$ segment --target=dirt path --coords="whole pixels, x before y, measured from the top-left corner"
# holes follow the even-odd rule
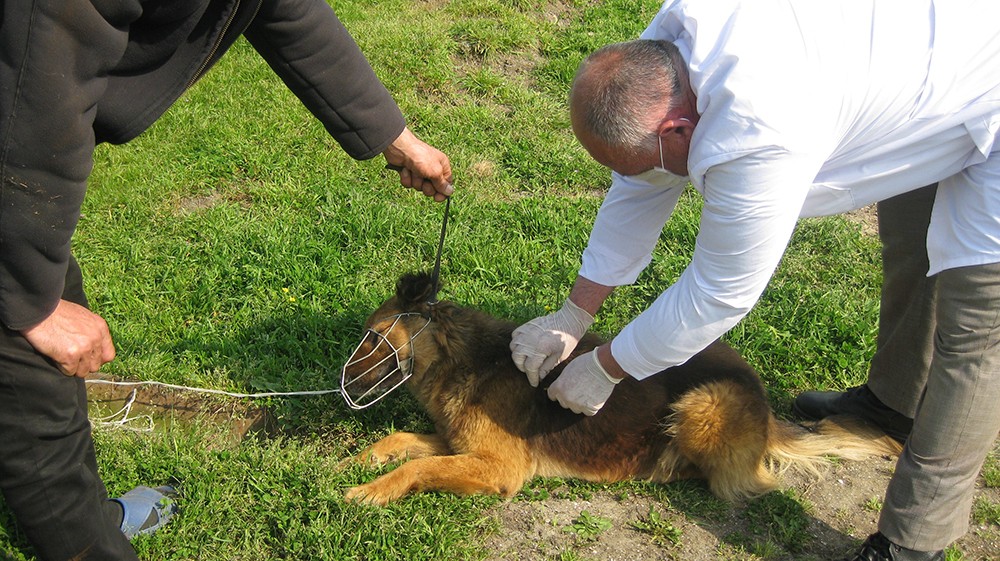
[[[491,550],[497,552],[496,559],[526,560],[530,559],[626,561],[673,559],[680,561],[705,561],[766,559],[770,561],[825,561],[853,554],[861,540],[875,530],[880,502],[895,463],[887,458],[834,465],[825,478],[817,482],[798,476],[786,477],[787,490],[744,505],[729,507],[716,503],[707,492],[690,483],[683,492],[716,504],[706,509],[689,498],[678,502],[604,491],[585,499],[550,498],[538,501],[517,500],[502,504],[494,513],[502,528],[487,541]],[[972,526],[968,534],[957,544],[964,557],[954,557],[963,561],[1000,561],[1000,528],[993,526]],[[574,520],[579,526],[589,520],[608,520],[611,526],[591,537],[573,529]],[[985,488],[980,477],[977,495],[995,505],[1000,503],[1000,488]],[[634,528],[636,522],[669,530],[660,533],[676,538],[677,543]],[[650,524],[650,507],[659,514],[658,524]]]

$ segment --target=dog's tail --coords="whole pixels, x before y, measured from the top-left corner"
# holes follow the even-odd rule
[[[856,460],[879,455],[898,455],[901,450],[899,443],[856,418],[844,416],[830,417],[809,428],[777,419],[762,395],[760,400],[748,400],[746,387],[732,381],[718,381],[708,383],[688,391],[672,404],[674,411],[665,421],[665,433],[672,438],[672,444],[661,457],[654,480],[665,481],[699,475],[707,480],[711,491],[721,498],[732,501],[763,494],[779,487],[780,475],[791,470],[820,478],[833,457]]]
[[[901,444],[878,429],[853,416],[847,415],[830,416],[808,427],[777,419],[772,414],[768,429],[768,440],[765,458],[770,472],[779,475],[791,469],[820,477],[832,458],[859,460],[879,456],[898,456],[902,449]]]

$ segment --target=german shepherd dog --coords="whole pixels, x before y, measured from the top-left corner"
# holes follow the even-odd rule
[[[354,380],[345,391],[360,396],[399,363],[408,362],[411,376],[405,384],[434,422],[436,434],[397,432],[385,437],[351,460],[377,464],[408,460],[373,481],[347,490],[347,501],[383,505],[412,493],[427,491],[513,496],[534,476],[574,478],[595,482],[612,482],[633,479],[663,482],[702,477],[716,496],[731,501],[762,494],[778,487],[778,476],[790,467],[818,476],[829,455],[853,460],[875,455],[898,455],[902,447],[894,440],[852,417],[829,418],[808,429],[774,417],[758,374],[734,349],[719,340],[686,362],[640,381],[627,377],[616,388],[603,408],[593,417],[574,414],[547,398],[545,389],[569,360],[559,366],[535,389],[512,362],[509,344],[516,324],[446,301],[427,303],[437,291],[429,274],[406,274],[398,281],[395,295],[380,306],[365,323],[370,330],[345,368],[344,377]],[[590,351],[604,342],[597,335],[587,334],[580,342],[573,356]],[[391,345],[380,344],[381,333]]]

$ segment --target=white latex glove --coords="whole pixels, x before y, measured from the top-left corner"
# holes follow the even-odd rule
[[[513,360],[518,369],[525,373],[531,386],[536,387],[555,366],[567,358],[576,347],[580,339],[594,322],[594,318],[586,311],[567,299],[562,307],[554,313],[534,319],[513,330],[510,346]]]
[[[588,416],[593,416],[602,408],[616,386],[621,380],[610,376],[600,364],[596,350],[578,357],[568,364],[561,374],[548,388],[548,397],[554,401],[558,401],[560,405],[576,413],[582,413]]]

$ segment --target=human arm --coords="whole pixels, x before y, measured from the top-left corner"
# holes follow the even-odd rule
[[[0,321],[11,330],[21,331],[38,325],[58,308],[70,257],[70,241],[77,223],[91,167],[95,143],[93,125],[99,100],[106,87],[108,73],[125,49],[128,23],[140,14],[138,3],[65,0],[54,2],[10,2],[3,4],[5,26],[0,38],[0,200]]]
[[[410,130],[397,104],[375,74],[364,54],[328,4],[321,0],[273,0],[264,3],[244,36],[347,153],[355,159],[364,160],[382,154],[390,166],[400,167],[400,181],[404,186],[419,190],[440,200],[451,193],[451,169],[447,156],[419,139]]]
[[[623,329],[611,343],[611,350],[617,363],[632,376],[641,379],[684,362],[723,335],[749,312],[763,293],[788,244],[813,177],[821,162],[812,157],[793,154],[779,148],[766,148],[711,167],[702,178],[703,208],[692,261],[674,284],[670,286],[643,312]]]
[[[682,179],[655,173],[629,178],[614,173],[611,188],[597,216],[589,244],[583,255],[583,265],[563,306],[554,313],[531,320],[514,331],[511,344],[512,357],[518,368],[525,372],[533,387],[557,364],[568,357],[591,324],[598,310],[617,285],[631,283],[649,260],[652,249],[686,182]],[[591,279],[591,274],[607,280],[603,283]]]
[[[797,158],[778,150],[759,153],[712,169],[707,175],[702,217],[693,260],[678,281],[661,294],[652,306],[631,322],[610,343],[572,361],[548,390],[549,397],[569,409],[589,415],[596,414],[610,396],[618,379],[626,375],[641,379],[687,360],[723,334],[748,312],[759,297],[778,263],[794,228],[806,191],[802,179],[813,173],[809,159]]]

